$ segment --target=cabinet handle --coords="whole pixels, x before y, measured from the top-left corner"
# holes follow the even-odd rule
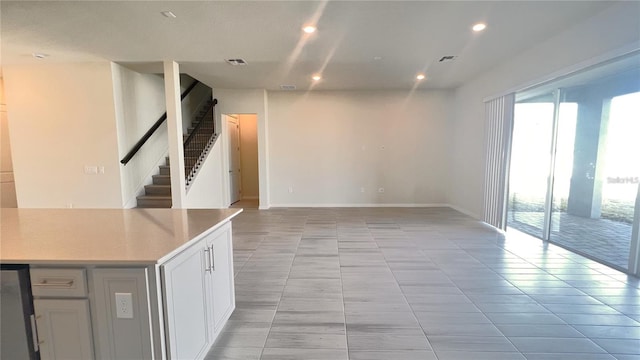
[[[34,314],[30,314],[31,328],[32,336],[34,351],[37,352],[39,351],[39,346],[40,342],[38,338],[38,336],[36,324],[36,318]]]
[[[72,280],[56,280],[52,281],[50,280],[44,279],[39,283],[32,284],[32,286],[41,287],[62,287],[69,288],[73,287],[74,282],[73,278]]]
[[[211,269],[213,271],[215,271],[215,264],[214,249],[212,244],[210,247]]]
[[[206,272],[210,272],[211,270],[211,263],[210,248],[206,248],[205,250],[204,248],[205,256],[205,270]]]

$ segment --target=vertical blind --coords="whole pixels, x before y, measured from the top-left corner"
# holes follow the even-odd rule
[[[485,165],[484,190],[483,221],[497,228],[506,229],[506,211],[508,191],[507,181],[509,165],[510,144],[512,135],[513,113],[515,98],[515,94],[511,93],[485,102]]]

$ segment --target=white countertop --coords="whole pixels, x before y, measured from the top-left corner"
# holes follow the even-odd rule
[[[242,209],[191,209],[187,210],[169,209],[2,209],[0,227],[0,263],[11,264],[49,264],[53,265],[70,264],[134,264],[145,265],[161,263],[190,245],[191,241],[221,226],[242,211]]]

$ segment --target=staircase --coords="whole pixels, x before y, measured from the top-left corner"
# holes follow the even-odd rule
[[[145,194],[137,197],[137,208],[171,208],[172,204],[171,193],[170,162],[167,156],[164,164],[159,166],[159,173],[152,176],[152,185],[145,185]],[[201,164],[201,162],[213,143],[210,141],[210,136],[197,136],[190,141],[189,148],[184,150],[185,175],[187,179],[187,184],[192,180],[196,170]],[[187,141],[198,124],[207,114],[215,104],[215,100],[209,100],[202,107],[200,111],[192,122],[185,135],[183,135],[183,141]],[[207,122],[200,125],[199,130],[206,130],[213,133],[213,122]]]

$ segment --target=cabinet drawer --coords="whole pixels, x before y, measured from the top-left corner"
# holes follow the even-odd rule
[[[30,272],[32,291],[33,296],[50,297],[87,297],[86,274],[85,269],[68,269],[46,268],[31,268]]]

